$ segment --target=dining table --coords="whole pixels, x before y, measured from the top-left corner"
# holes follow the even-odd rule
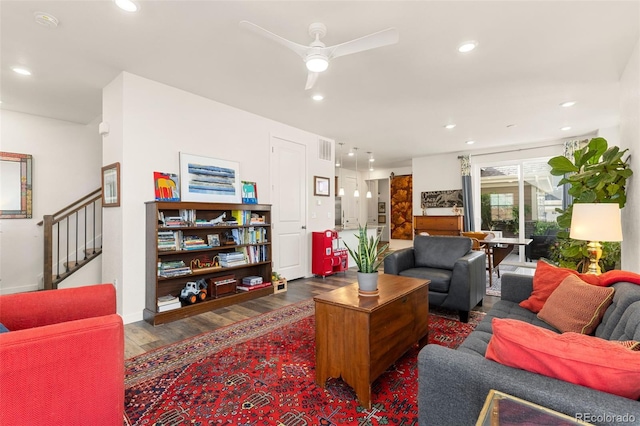
[[[499,270],[497,269],[499,265],[513,250],[517,246],[525,246],[531,243],[534,240],[527,238],[489,237],[478,241],[480,244],[484,246],[488,258],[489,280],[489,286],[492,286],[493,280],[493,272],[497,271],[499,277]]]

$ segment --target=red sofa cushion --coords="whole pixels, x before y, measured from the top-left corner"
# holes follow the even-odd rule
[[[493,334],[487,347],[486,358],[511,367],[517,368],[617,395],[633,399],[640,399],[640,352],[630,350],[620,344],[595,337],[571,332],[559,334],[518,320],[493,318],[492,322]]]
[[[576,276],[569,274],[549,297],[537,316],[542,320],[551,325],[561,332],[574,332],[584,334],[591,334],[600,323],[606,310],[611,305],[615,289],[611,287],[604,287],[594,286],[586,283]]]
[[[535,313],[539,312],[550,295],[560,284],[566,277],[572,275],[580,277],[584,281],[590,284],[599,285],[599,279],[596,275],[581,274],[574,270],[566,268],[560,268],[543,261],[538,261],[536,267],[533,279],[533,290],[529,298],[519,303],[520,306]]]

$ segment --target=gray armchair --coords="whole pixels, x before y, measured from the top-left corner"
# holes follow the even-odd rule
[[[472,250],[472,239],[465,237],[437,236],[425,236],[417,235],[414,240],[414,247],[395,251],[384,260],[384,273],[426,279],[430,280],[429,291],[429,305],[458,310],[461,322],[468,322],[469,311],[474,307],[482,302],[486,289],[485,252]]]

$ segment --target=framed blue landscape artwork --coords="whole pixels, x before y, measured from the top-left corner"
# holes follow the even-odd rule
[[[181,197],[182,201],[211,202],[218,202],[239,203],[241,199],[241,183],[239,177],[239,163],[230,161],[188,154],[180,152],[180,171]]]

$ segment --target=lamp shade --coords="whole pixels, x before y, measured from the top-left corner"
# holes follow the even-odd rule
[[[577,203],[573,205],[573,209],[570,233],[570,238],[589,241],[623,241],[621,225],[621,213],[618,203]]]

